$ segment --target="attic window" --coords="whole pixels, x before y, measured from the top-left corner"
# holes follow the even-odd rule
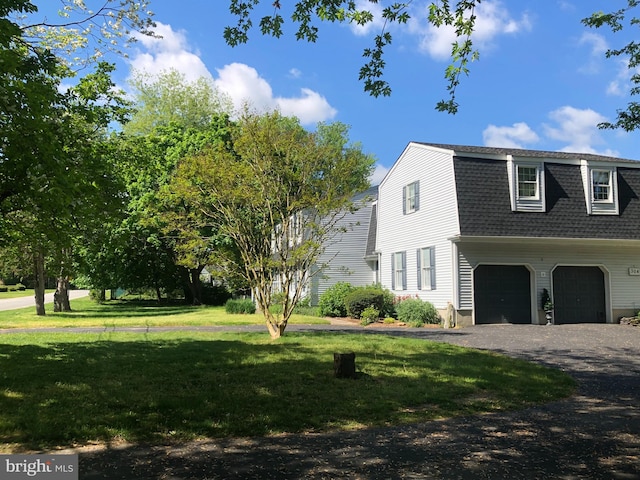
[[[518,198],[537,199],[539,190],[538,183],[538,168],[535,166],[524,166],[520,165],[517,166],[518,184]]]
[[[419,199],[420,195],[419,190],[419,180],[403,187],[403,213],[406,214],[412,213],[419,210]]]
[[[592,170],[592,186],[593,202],[611,202],[611,170]]]
[[[545,202],[545,169],[543,160],[524,158],[520,159],[516,158],[509,158],[507,161],[507,170],[509,182],[509,192],[512,212],[544,212],[546,207]]]
[[[587,210],[587,214],[592,215],[618,215],[619,211],[617,174],[616,166],[601,164],[590,164],[585,160],[581,160],[581,172]]]

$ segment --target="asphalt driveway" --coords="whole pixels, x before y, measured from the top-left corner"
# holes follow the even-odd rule
[[[290,327],[291,330],[359,330],[366,334],[383,334],[403,335],[491,350],[561,368],[579,380],[579,391],[570,399],[520,411],[461,418],[399,427],[348,432],[202,441],[176,446],[123,445],[80,449],[80,479],[91,479],[462,479],[640,479],[640,327],[586,324],[561,326],[503,325],[471,327],[459,330],[366,328],[353,326],[309,327]]]

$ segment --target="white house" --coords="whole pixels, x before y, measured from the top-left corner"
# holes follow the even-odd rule
[[[458,324],[507,323],[546,323],[540,303],[543,290],[547,290],[553,299],[555,323],[617,322],[620,316],[636,313],[640,306],[640,162],[586,154],[433,144],[412,142],[405,149],[380,185],[376,207],[377,223],[376,250],[379,260],[380,282],[397,295],[416,295],[431,302],[444,314],[449,304],[453,306]]]
[[[347,282],[355,286],[367,286],[378,282],[378,257],[375,252],[377,203],[378,187],[376,186],[356,196],[351,200],[358,208],[353,212],[347,212],[336,227],[343,229],[325,245],[324,250],[317,263],[310,283],[308,295],[310,295],[312,304],[317,304],[319,297],[330,287],[339,282]]]

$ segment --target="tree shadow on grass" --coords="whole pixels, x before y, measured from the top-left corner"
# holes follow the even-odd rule
[[[168,316],[189,314],[207,307],[186,305],[182,302],[177,302],[159,303],[155,301],[137,300],[120,300],[116,301],[110,301],[104,304],[96,304],[84,309],[70,312],[54,312],[55,318],[81,318],[86,317],[99,318],[103,317],[114,318],[127,318]]]
[[[121,439],[131,442],[177,442],[203,437],[209,438],[317,431],[426,420],[449,415],[521,406],[534,384],[539,391],[550,392],[557,386],[558,377],[530,374],[543,368],[481,352],[411,340],[389,350],[389,339],[372,337],[356,352],[359,380],[333,379],[333,351],[351,348],[362,336],[290,335],[284,342],[270,342],[264,334],[227,334],[173,339],[157,335],[104,334],[91,341],[34,343],[26,345],[0,344],[0,364],[4,390],[0,391],[0,441],[33,449]],[[480,398],[488,403],[459,401]],[[572,390],[564,384],[564,394]]]

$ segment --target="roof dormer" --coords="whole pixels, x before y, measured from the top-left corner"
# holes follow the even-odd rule
[[[507,160],[507,164],[511,205],[512,211],[531,212],[543,212],[546,210],[545,193],[545,189],[544,162],[533,159],[514,159],[510,154]]]
[[[588,215],[619,215],[617,170],[616,167],[610,164],[605,164],[591,163],[583,160],[581,163],[581,171],[587,210]]]

